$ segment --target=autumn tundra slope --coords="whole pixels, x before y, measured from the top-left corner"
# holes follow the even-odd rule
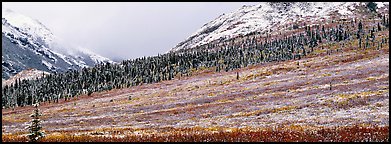
[[[90,137],[90,133],[96,132],[120,138],[136,136],[131,140],[152,135],[159,137],[169,136],[171,133],[161,133],[167,129],[182,129],[187,128],[200,129],[204,128],[210,132],[228,132],[238,129],[248,129],[258,131],[272,129],[276,131],[301,131],[334,128],[349,128],[358,125],[357,131],[350,132],[346,139],[352,140],[351,135],[362,133],[362,138],[366,138],[365,134],[371,135],[372,140],[379,139],[388,141],[389,111],[389,49],[387,45],[378,50],[373,48],[363,50],[356,47],[352,44],[347,43],[341,51],[327,56],[321,53],[298,60],[294,60],[262,64],[239,69],[234,71],[217,73],[210,69],[200,70],[192,76],[153,84],[149,84],[99,93],[95,93],[90,96],[84,95],[70,101],[53,104],[44,103],[41,107],[44,116],[42,117],[44,130],[49,134],[48,138],[65,133],[72,135],[85,135]],[[21,134],[25,132],[24,128],[29,120],[29,115],[32,110],[31,106],[14,109],[7,109],[2,111],[3,116],[2,121],[3,140],[7,134]],[[342,141],[331,134],[330,136],[324,135],[322,140],[333,139]],[[370,128],[376,129],[376,127],[384,131],[364,130]],[[236,72],[239,72],[239,79],[236,79]],[[127,99],[131,96],[131,100]]]
[[[194,56],[193,62],[205,60],[186,53],[190,51],[194,54],[220,55],[214,63],[205,62],[188,70],[186,74],[169,75],[171,80],[163,80],[151,83],[138,83],[134,86],[116,88],[78,95],[65,99],[60,99],[56,102],[42,100],[40,108],[43,114],[41,118],[43,130],[48,134],[42,141],[389,141],[389,40],[388,5],[378,10],[379,14],[370,11],[364,6],[358,7],[355,15],[349,18],[339,17],[338,13],[323,21],[301,21],[286,24],[280,34],[274,31],[268,34],[254,33],[226,41],[214,41],[206,45],[176,49],[171,55],[180,54]],[[25,128],[29,121],[33,107],[29,105],[14,107],[7,107],[2,110],[2,141],[27,141]],[[234,58],[230,52],[238,50],[242,57]],[[241,48],[233,49],[223,49],[230,46]],[[209,47],[208,52],[203,51],[205,47]],[[145,82],[150,77],[142,77]],[[219,53],[226,53],[222,57]]]

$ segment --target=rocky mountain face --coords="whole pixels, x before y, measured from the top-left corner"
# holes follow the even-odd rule
[[[227,14],[223,14],[202,26],[199,30],[170,50],[172,52],[185,49],[188,49],[207,44],[214,41],[219,41],[226,40],[256,32],[258,33],[262,33],[274,31],[280,31],[282,30],[280,26],[299,21],[307,20],[310,21],[318,21],[322,19],[326,19],[331,17],[331,15],[338,15],[342,17],[350,17],[354,16],[354,10],[359,6],[365,6],[367,3],[357,2],[266,2],[251,6],[244,6],[233,12]],[[389,9],[389,2],[376,2],[378,9]]]
[[[109,59],[98,55],[92,52],[74,49],[64,46],[58,42],[58,38],[44,25],[37,20],[31,18],[15,12],[9,9],[2,9],[2,78],[7,79],[23,70],[34,68],[38,70],[49,72],[64,72],[71,69],[79,69],[83,67],[89,67],[101,62],[114,62]]]

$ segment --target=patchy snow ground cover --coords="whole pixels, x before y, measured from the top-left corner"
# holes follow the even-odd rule
[[[215,68],[203,69],[193,72],[191,77],[178,77],[173,80],[96,93],[90,96],[82,95],[67,101],[62,100],[58,103],[41,103],[43,129],[50,138],[46,141],[63,141],[67,138],[74,139],[84,137],[88,140],[101,141],[110,141],[110,139],[126,139],[130,141],[181,141],[181,137],[194,141],[242,141],[244,137],[254,141],[318,141],[388,141],[389,135],[389,45],[383,45],[379,50],[376,45],[365,49],[357,48],[358,43],[357,39],[339,43],[325,43],[314,49],[315,53],[299,60],[266,63],[254,65],[228,72],[215,72]],[[3,139],[13,141],[27,132],[24,128],[30,120],[29,116],[34,109],[30,106],[11,109],[2,109],[2,125]],[[389,39],[387,31],[382,31],[376,34],[376,42],[383,38]],[[334,51],[330,55],[321,47]],[[246,130],[246,133],[237,133],[238,129]],[[236,72],[239,72],[240,78],[236,80]],[[167,139],[174,136],[176,139]],[[106,136],[109,140],[101,138]]]

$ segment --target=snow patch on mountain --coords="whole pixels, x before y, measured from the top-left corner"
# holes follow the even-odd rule
[[[51,70],[55,70],[55,67],[51,64],[48,62],[44,60],[42,60],[42,64],[43,64]]]
[[[81,51],[81,53],[87,54],[89,57],[90,58],[96,63],[107,63],[105,62],[113,63],[117,63],[105,57],[99,55],[93,52],[86,48],[81,47],[77,48]]]

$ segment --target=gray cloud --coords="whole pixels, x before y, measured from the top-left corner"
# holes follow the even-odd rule
[[[49,3],[45,2],[37,3],[20,3],[3,2],[2,6],[6,7],[14,11],[31,17],[40,21],[50,29],[57,36],[68,43],[81,47],[86,48],[103,56],[113,59],[128,59],[146,56],[150,56],[164,53],[189,36],[197,30],[204,24],[223,14],[239,9],[243,5],[253,5],[257,3],[239,3],[235,2],[219,3],[204,2],[194,3],[136,3],[132,2],[126,3],[109,3],[105,2],[95,3],[88,2],[84,3]]]

